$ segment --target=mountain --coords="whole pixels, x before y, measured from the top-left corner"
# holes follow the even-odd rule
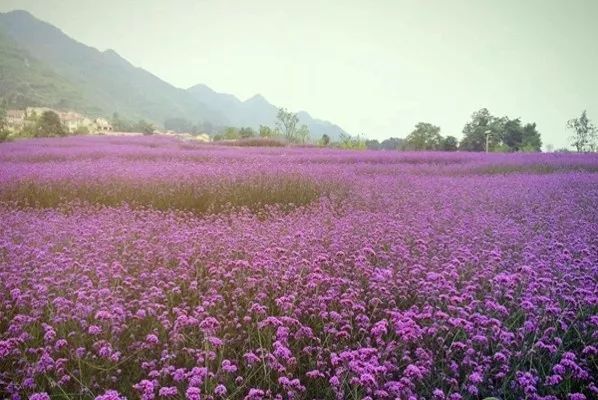
[[[258,94],[244,101],[240,100],[233,95],[217,92],[203,84],[198,84],[186,90],[190,93],[199,101],[210,106],[210,108],[222,115],[226,117],[226,123],[233,126],[259,128],[259,125],[264,125],[273,126],[275,122],[279,107],[270,103],[262,96]],[[299,111],[297,115],[299,119],[299,125],[304,124],[308,126],[312,137],[318,138],[325,134],[335,139],[346,133],[343,129],[338,126],[327,121],[313,118],[310,114],[304,111]]]
[[[12,38],[0,31],[0,96],[7,101],[10,106],[21,108],[30,105],[47,105],[55,107],[72,107],[76,105],[82,105],[87,108],[81,92],[76,86],[33,57],[25,50],[19,47]]]
[[[76,89],[77,96],[70,96],[66,93],[57,93],[55,97],[61,97],[59,103],[67,107],[72,107],[80,111],[93,114],[109,115],[116,111],[132,119],[145,118],[160,124],[170,116],[186,117],[192,120],[205,119],[209,116],[215,119],[208,107],[196,100],[184,90],[174,87],[141,68],[136,68],[112,50],[102,52],[73,40],[55,27],[37,19],[25,11],[14,11],[0,15],[0,28],[23,52],[35,57],[36,63],[51,71]]]
[[[7,100],[10,107],[21,107],[33,105],[75,110],[93,116],[109,116],[116,112],[129,119],[146,119],[160,126],[169,118],[185,118],[193,123],[208,122],[215,126],[250,126],[256,128],[260,125],[273,125],[278,108],[259,95],[242,102],[233,95],[216,92],[205,85],[197,85],[187,90],[175,87],[143,69],[136,67],[112,50],[100,51],[76,41],[65,34],[58,28],[37,19],[26,11],[12,11],[7,13],[0,13],[0,100]],[[315,119],[305,112],[299,112],[300,122],[309,126],[313,136],[318,137],[325,133],[332,137],[338,136],[344,130],[328,122]]]

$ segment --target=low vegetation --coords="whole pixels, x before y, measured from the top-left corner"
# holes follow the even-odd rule
[[[491,397],[503,399],[591,399],[596,391],[596,300],[597,246],[598,158],[592,154],[496,154],[421,152],[365,152],[291,147],[266,149],[217,146],[184,147],[174,139],[141,136],[132,138],[72,137],[16,141],[0,145],[0,348],[0,398],[121,400],[125,398],[158,399],[381,399],[412,398],[470,400]],[[574,171],[565,168],[587,166]]]

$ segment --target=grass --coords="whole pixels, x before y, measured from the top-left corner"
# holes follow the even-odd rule
[[[283,139],[277,138],[270,138],[254,137],[252,138],[245,138],[236,140],[228,141],[227,140],[214,142],[214,144],[221,145],[231,146],[250,147],[285,147],[289,144]]]
[[[202,214],[216,213],[244,208],[256,212],[271,206],[276,206],[284,210],[306,205],[321,197],[341,194],[345,191],[340,183],[316,181],[305,177],[288,175],[286,176],[252,177],[239,181],[169,183],[167,182],[148,182],[140,183],[124,180],[115,180],[108,182],[77,182],[62,180],[48,182],[28,181],[19,181],[4,186],[0,191],[0,202],[19,208],[55,208],[75,203],[84,203],[105,206],[116,206],[127,204],[135,208],[145,207],[160,210],[179,210]]]

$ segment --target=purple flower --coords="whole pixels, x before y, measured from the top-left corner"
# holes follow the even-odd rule
[[[226,396],[227,392],[227,390],[225,386],[221,384],[218,384],[214,390],[214,394],[217,396],[223,397]]]
[[[39,393],[35,393],[29,396],[29,400],[50,400],[50,396],[45,392],[41,392]]]
[[[159,396],[167,398],[174,397],[178,394],[178,389],[174,386],[170,386],[172,387],[161,387],[159,390]]]
[[[113,390],[107,390],[103,395],[97,396],[96,396],[95,400],[126,400],[126,397],[120,395],[117,391]]]
[[[199,388],[195,387],[190,387],[186,390],[185,397],[188,400],[201,400],[201,392]]]

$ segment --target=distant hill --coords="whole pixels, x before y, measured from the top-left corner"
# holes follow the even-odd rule
[[[210,108],[225,116],[227,124],[234,126],[246,126],[257,128],[261,125],[273,126],[278,112],[278,107],[270,103],[262,96],[258,94],[244,101],[240,100],[233,95],[217,92],[203,84],[198,84],[188,89],[188,92],[201,102],[210,106]],[[297,113],[300,124],[304,124],[308,126],[313,137],[320,137],[324,134],[328,134],[332,138],[338,138],[342,133],[346,133],[342,128],[327,121],[315,119],[305,111],[301,111]]]
[[[244,102],[229,94],[218,93],[204,85],[198,85],[186,90],[174,87],[144,69],[136,67],[112,50],[101,51],[73,40],[56,27],[37,19],[26,11],[14,11],[0,14],[0,98],[6,99],[11,107],[36,105],[75,110],[93,116],[110,116],[114,111],[130,119],[146,119],[160,126],[169,118],[184,118],[194,123],[207,122],[216,126],[250,126],[256,128],[260,125],[273,125],[278,108],[258,94]],[[309,126],[313,136],[318,137],[325,133],[335,138],[344,131],[334,124],[312,118],[307,112],[299,112],[300,122]]]

